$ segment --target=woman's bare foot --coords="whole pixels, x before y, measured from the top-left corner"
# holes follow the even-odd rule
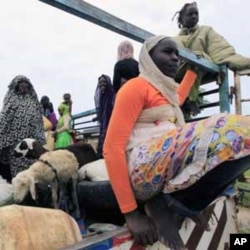
[[[176,199],[170,195],[168,194],[162,194],[162,197],[165,202],[166,205],[172,212],[177,214],[185,218],[187,217],[194,221],[197,225],[201,226],[204,230],[209,231],[210,231],[210,229],[207,218],[200,212],[193,211],[188,208]]]
[[[192,216],[188,217],[198,225],[201,227],[206,231],[211,231],[211,229],[208,222],[207,218],[205,218],[205,217],[202,213],[198,213],[197,211],[197,215]]]
[[[146,203],[144,207],[145,207],[146,214],[153,220],[156,226],[158,235],[160,242],[169,247],[172,249],[179,250],[185,249],[184,244],[179,234],[178,229],[178,221],[173,212],[167,207],[165,201],[161,198],[163,197],[159,196],[154,198],[147,202]]]

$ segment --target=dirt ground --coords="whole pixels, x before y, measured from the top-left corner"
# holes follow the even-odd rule
[[[240,206],[238,206],[239,212],[237,214],[238,223],[239,231],[242,233],[249,233],[250,235],[250,207]]]

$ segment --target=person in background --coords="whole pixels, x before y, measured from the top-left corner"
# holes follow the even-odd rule
[[[117,62],[114,67],[113,80],[113,87],[116,93],[118,92],[118,91],[124,83],[130,79],[138,76],[139,74],[138,63],[134,58],[134,49],[132,43],[126,40],[119,44],[118,49]]]
[[[105,139],[106,133],[111,115],[113,108],[114,103],[115,95],[112,84],[111,85],[111,80],[109,76],[103,74],[98,78],[98,82],[94,98],[97,116],[93,118],[93,121],[98,121],[100,125],[100,131],[98,140],[97,153],[98,159],[103,158],[103,144]]]
[[[70,124],[71,117],[69,111],[69,107],[67,104],[63,103],[61,103],[58,108],[58,111],[60,116],[58,122],[57,127],[55,131],[54,138],[55,136],[55,148],[64,148],[72,144],[72,140]]]
[[[63,102],[61,102],[67,105],[68,105],[69,110],[69,114],[72,115],[72,107],[73,101],[72,103],[71,95],[69,93],[65,93],[63,96]]]
[[[178,26],[180,29],[179,35],[173,38],[177,43],[181,47],[189,49],[199,57],[203,57],[218,65],[227,65],[230,69],[234,71],[239,70],[250,69],[250,57],[245,57],[241,55],[237,54],[233,46],[221,35],[216,32],[212,27],[204,25],[198,25],[199,19],[199,11],[196,2],[187,3],[175,14],[178,14],[177,21]],[[188,103],[184,109],[190,109],[192,114],[196,115],[200,112],[199,107],[199,87],[202,80],[206,76],[206,72],[202,70],[199,70],[197,80],[192,89],[189,95]],[[177,80],[182,77],[186,69],[187,64],[183,62],[180,67],[177,74]]]
[[[50,101],[49,97],[47,96],[42,96],[41,101],[40,99],[41,108],[43,116],[47,118],[52,124],[52,130],[55,130],[57,125],[57,120],[56,115],[54,111],[53,105]]]
[[[26,138],[33,138],[42,144],[44,144],[45,140],[42,115],[40,109],[40,104],[36,93],[30,80],[26,76],[18,75],[11,82],[8,87],[8,91],[4,98],[3,105],[0,115],[0,162],[4,164],[6,171],[10,171],[10,178],[15,177],[17,173],[29,167],[34,162],[24,157],[16,158],[14,154],[14,148],[20,141]],[[3,170],[1,165],[0,167],[0,172]]]
[[[198,55],[206,58],[210,60],[214,63],[219,65],[224,64],[228,66],[232,70],[237,70],[250,69],[250,57],[245,57],[237,54],[233,46],[229,44],[227,40],[222,36],[215,31],[212,27],[203,25],[198,26],[199,18],[199,11],[196,2],[191,3],[186,3],[178,13],[178,27],[181,29],[178,36],[174,38],[178,45],[185,48],[189,49]]]
[[[185,123],[183,114],[179,106],[184,102],[196,79],[197,75],[194,69],[187,71],[180,85],[173,80],[179,66],[178,49],[177,45],[171,38],[164,36],[153,36],[145,41],[142,47],[139,58],[140,77],[134,78],[127,82],[117,94],[104,145],[104,156],[111,184],[122,212],[125,216],[127,226],[134,238],[135,243],[141,245],[151,244],[158,240],[172,249],[184,249],[184,244],[179,234],[180,218],[188,217],[204,229],[209,230],[208,222],[201,212],[213,201],[242,173],[250,167],[250,117],[246,117],[227,114],[217,114],[203,120],[190,123]]]

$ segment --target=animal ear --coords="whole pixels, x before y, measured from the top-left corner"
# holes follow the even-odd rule
[[[36,200],[36,194],[35,181],[33,176],[30,176],[29,179],[29,183],[30,193],[33,200]]]

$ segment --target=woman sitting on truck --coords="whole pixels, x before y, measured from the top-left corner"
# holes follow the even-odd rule
[[[111,184],[122,212],[125,216],[127,225],[134,238],[135,243],[144,245],[154,243],[157,239],[174,249],[182,249],[183,243],[178,231],[178,221],[176,216],[189,217],[204,228],[209,229],[208,223],[203,217],[200,212],[210,204],[221,192],[243,172],[250,167],[250,118],[246,117],[226,114],[217,114],[205,120],[185,124],[182,112],[179,107],[185,100],[197,76],[194,71],[188,70],[181,84],[177,84],[173,79],[179,66],[178,50],[177,45],[172,39],[164,36],[156,36],[146,40],[140,52],[139,61],[140,76],[129,81],[119,90],[109,125],[104,145],[104,155]],[[144,206],[146,215],[140,212],[138,208],[140,205]]]
[[[233,46],[229,44],[227,40],[222,36],[215,31],[212,27],[203,25],[198,26],[199,18],[199,11],[196,2],[191,3],[186,3],[178,13],[178,19],[177,17],[178,27],[181,29],[178,35],[174,39],[180,47],[186,48],[190,50],[198,56],[203,57],[218,65],[227,65],[230,69],[234,71],[239,70],[250,69],[250,57],[245,57],[241,55],[237,54]],[[189,100],[191,103],[190,105],[197,103],[199,96],[199,86],[201,81],[204,76],[204,72],[200,71],[196,82],[189,95]],[[183,70],[186,66],[185,62],[180,68],[177,78],[181,78]]]
[[[199,26],[198,24],[199,20],[199,11],[196,2],[191,3],[186,3],[178,13],[178,26],[181,30],[178,36],[174,38],[178,45],[185,48],[189,49],[198,55],[202,56],[208,59],[214,63],[219,65],[226,64],[229,68],[233,70],[237,70],[250,69],[250,58],[242,56],[237,54],[233,46],[229,44],[227,40],[222,36],[215,31],[212,27],[203,25]]]

